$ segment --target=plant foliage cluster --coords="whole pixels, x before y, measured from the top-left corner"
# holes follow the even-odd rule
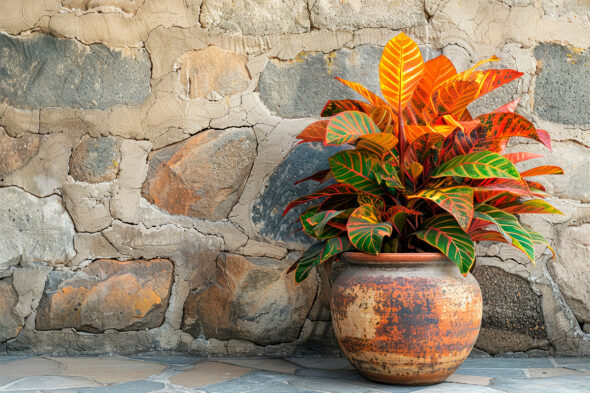
[[[561,213],[543,199],[547,196],[544,186],[529,179],[539,175],[564,173],[560,167],[544,165],[519,173],[516,163],[542,156],[525,152],[504,154],[510,137],[524,137],[538,141],[550,149],[550,139],[547,132],[536,128],[529,120],[514,112],[518,100],[475,118],[470,115],[467,106],[481,96],[520,77],[522,73],[509,69],[477,70],[483,63],[499,60],[495,57],[483,61],[466,71],[458,73],[448,58],[440,56],[424,63],[418,46],[402,32],[386,45],[379,64],[380,83],[383,99],[357,83],[337,78],[367,100],[330,100],[321,113],[323,119],[308,126],[297,137],[302,142],[351,146],[329,158],[329,167],[301,181],[313,181],[330,184],[309,195],[294,200],[286,208],[284,213],[301,204],[312,204],[300,216],[303,232],[320,241],[308,249],[292,268],[297,282],[306,279],[312,268],[332,259],[342,252],[357,250],[377,256],[380,252],[409,252],[438,249],[457,265],[463,274],[467,274],[475,259],[474,243],[478,241],[495,241],[508,243],[524,252],[531,261],[535,260],[534,244],[548,244],[540,234],[520,224],[515,214],[534,213]]]

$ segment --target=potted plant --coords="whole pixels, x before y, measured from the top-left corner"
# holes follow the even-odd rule
[[[304,280],[313,268],[338,258],[349,263],[332,285],[331,307],[334,330],[342,350],[353,365],[368,378],[383,382],[407,384],[429,384],[444,381],[464,361],[475,343],[481,323],[482,301],[479,285],[469,272],[475,261],[475,242],[494,241],[507,243],[523,251],[531,261],[535,260],[534,244],[549,245],[542,235],[520,224],[515,214],[532,213],[561,213],[542,199],[547,196],[542,185],[530,180],[532,176],[564,173],[559,167],[543,165],[520,173],[514,164],[540,156],[525,152],[504,154],[510,137],[529,137],[551,148],[548,134],[514,111],[518,100],[473,119],[466,107],[479,97],[521,76],[520,72],[508,69],[477,70],[483,63],[498,60],[495,56],[460,74],[444,55],[424,63],[418,46],[402,32],[385,46],[379,67],[382,98],[357,83],[336,78],[368,100],[334,100],[327,103],[321,114],[325,118],[308,126],[297,137],[303,142],[349,146],[328,159],[329,167],[303,180],[329,184],[310,194],[292,201],[284,212],[305,203],[310,204],[300,217],[303,232],[320,241],[310,247],[292,268],[297,282]]]

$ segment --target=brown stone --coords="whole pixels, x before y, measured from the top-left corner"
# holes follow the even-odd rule
[[[108,181],[115,179],[119,171],[119,166],[121,158],[117,141],[111,137],[92,138],[85,134],[76,145],[73,150],[70,160],[70,173],[76,180],[93,183]]]
[[[183,329],[197,338],[202,332],[206,337],[223,340],[234,339],[245,340],[262,345],[293,341],[298,337],[316,294],[317,278],[313,275],[297,286],[291,275],[287,275],[286,270],[294,259],[288,257],[282,260],[267,258],[249,258],[232,254],[223,254],[218,258],[216,278],[216,283],[201,291],[191,291],[184,306],[184,314]]]
[[[177,61],[176,65],[179,75],[179,82],[184,89],[186,95],[190,98],[197,98],[202,97],[215,98],[215,95],[220,96],[227,96],[244,91],[248,86],[251,79],[249,72],[246,66],[248,60],[247,56],[213,46],[210,46],[204,49],[191,51],[186,53]]]
[[[40,136],[32,134],[25,134],[19,137],[15,138],[8,136],[4,130],[0,126],[0,158],[0,177],[17,169],[19,169],[26,165],[29,160],[38,152],[40,144]]]
[[[163,259],[135,260],[123,262],[114,260],[97,260],[75,274],[63,271],[54,271],[49,275],[37,314],[36,323],[36,330],[51,330],[69,328],[92,332],[101,332],[107,329],[128,330],[138,330],[158,327],[162,324],[168,303],[173,277],[173,266],[171,261]]]
[[[220,220],[226,218],[239,197],[249,173],[256,153],[256,138],[251,128],[234,128],[225,130],[210,130],[199,134],[183,142],[152,152],[148,160],[149,166],[148,177],[143,187],[142,194],[147,200],[172,214],[184,215],[211,220]]]
[[[15,338],[23,327],[24,320],[16,314],[15,309],[18,302],[18,294],[12,286],[12,279],[5,279],[0,281],[0,342],[3,342],[9,339]]]

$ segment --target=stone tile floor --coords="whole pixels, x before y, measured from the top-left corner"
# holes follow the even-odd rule
[[[386,385],[370,382],[358,374],[344,358],[231,359],[227,358],[206,359],[190,357],[177,354],[147,354],[128,357],[113,356],[107,357],[0,357],[0,392],[103,393],[177,392],[186,393],[297,393],[306,392],[363,393],[410,392],[433,393],[535,393],[590,392],[590,358],[470,358],[444,383],[426,387],[410,387]]]

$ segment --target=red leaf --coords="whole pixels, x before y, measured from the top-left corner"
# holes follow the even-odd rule
[[[323,188],[313,193],[296,199],[289,203],[283,212],[283,216],[286,215],[288,211],[295,207],[304,203],[312,200],[334,195],[353,194],[358,194],[358,191],[353,187],[349,185],[341,183],[331,185]]]
[[[508,153],[503,155],[514,164],[524,161],[532,159],[539,158],[543,157],[543,155],[534,153],[524,152],[518,152],[514,153]]]
[[[299,144],[307,142],[322,142],[325,140],[326,130],[329,120],[321,120],[313,123],[307,126],[296,138],[301,140]]]
[[[549,165],[544,165],[538,167],[532,168],[521,173],[521,177],[529,177],[542,175],[557,174],[564,174],[563,169],[557,166]]]
[[[502,106],[493,111],[493,112],[498,113],[514,113],[515,110],[518,105],[518,104],[521,99],[521,97],[517,98],[517,99]]]

